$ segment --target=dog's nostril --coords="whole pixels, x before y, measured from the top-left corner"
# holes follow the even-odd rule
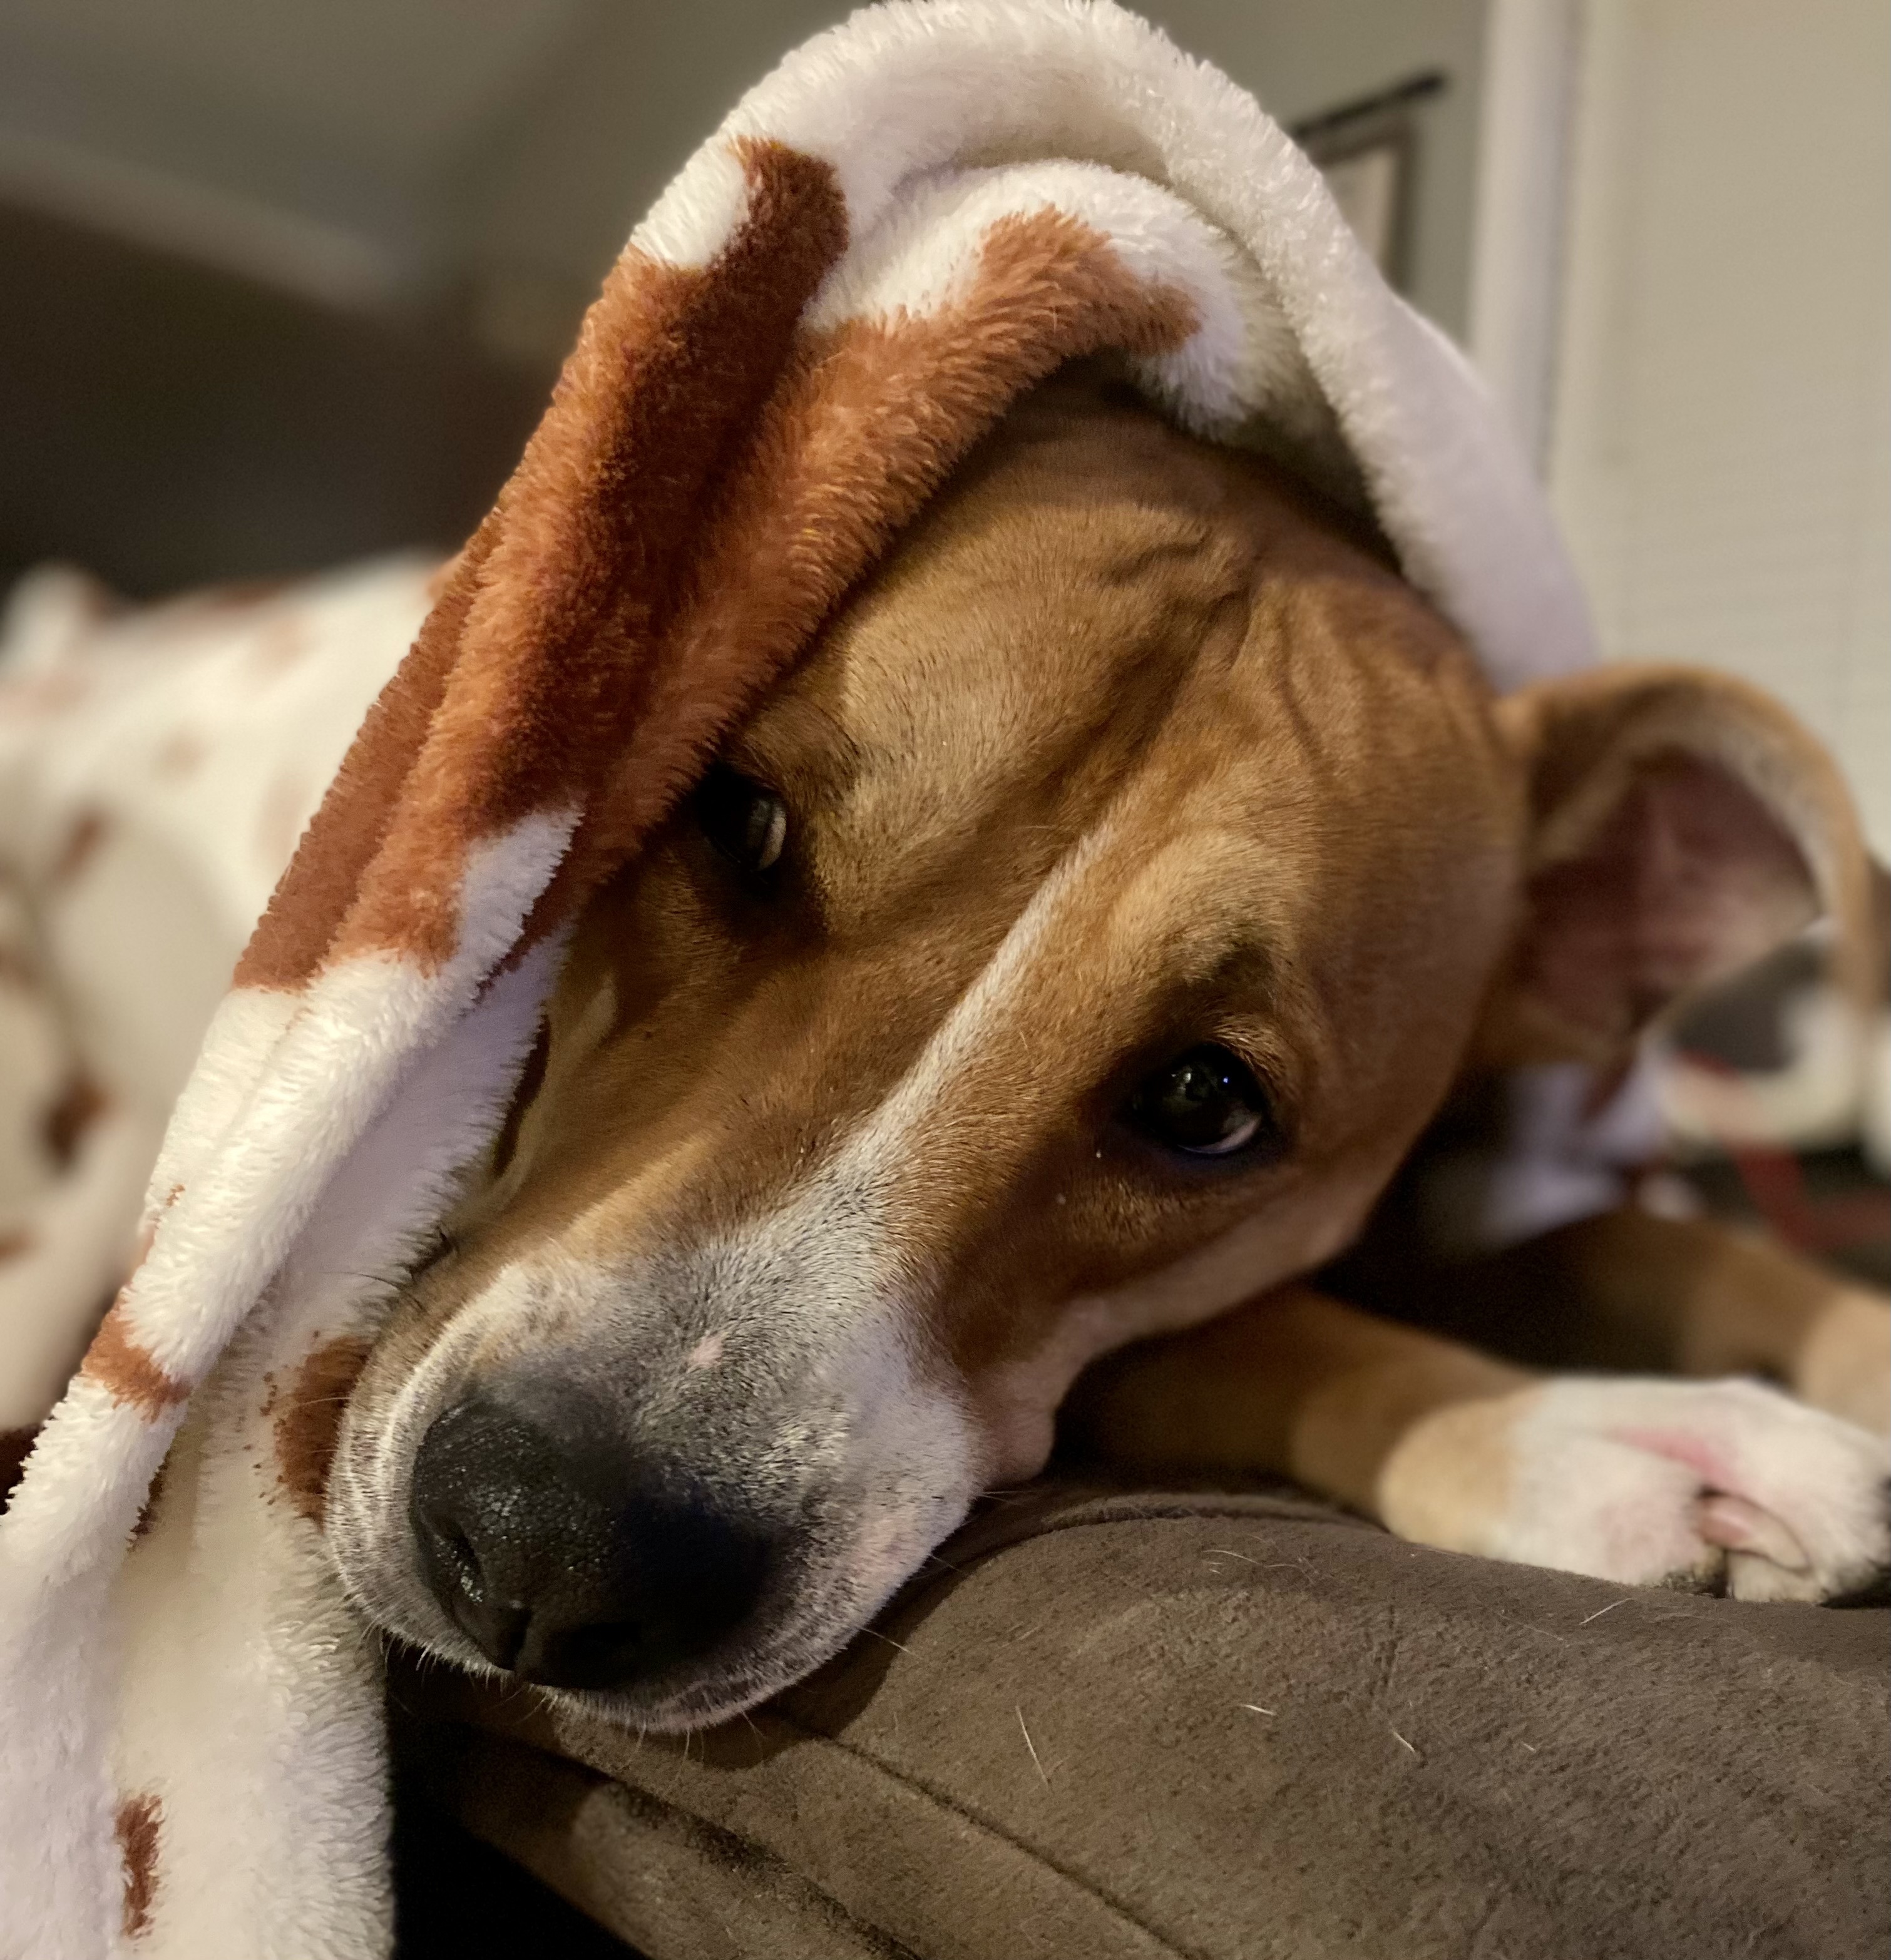
[[[422,1574],[440,1605],[489,1659],[537,1682],[575,1688],[621,1688],[705,1653],[748,1617],[764,1585],[769,1561],[766,1540],[702,1500],[657,1481],[606,1424],[555,1427],[527,1420],[494,1397],[479,1397],[450,1408],[429,1427],[415,1460],[409,1511]]]
[[[476,1600],[482,1596],[482,1575],[476,1553],[466,1533],[452,1522],[426,1519],[424,1525],[441,1564],[466,1595]]]
[[[530,1613],[524,1603],[496,1595],[489,1598],[485,1573],[470,1538],[454,1519],[415,1504],[412,1519],[423,1572],[431,1589],[457,1626],[495,1666],[514,1667],[530,1631]]]
[[[502,1604],[491,1608],[475,1602],[470,1611],[463,1608],[458,1617],[460,1624],[495,1666],[510,1670],[515,1669],[530,1631],[531,1615],[524,1606]]]

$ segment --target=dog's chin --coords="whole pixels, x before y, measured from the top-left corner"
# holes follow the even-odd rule
[[[680,1670],[677,1679],[632,1691],[580,1691],[543,1688],[539,1691],[557,1705],[581,1710],[619,1726],[659,1734],[707,1729],[743,1716],[805,1679],[845,1649],[866,1624],[836,1630],[824,1640],[810,1642],[803,1651],[747,1662],[735,1658],[728,1666],[703,1669],[689,1678]]]

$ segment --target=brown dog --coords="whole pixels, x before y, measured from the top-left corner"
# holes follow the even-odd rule
[[[1074,1414],[1112,1455],[1150,1468],[1286,1471],[1426,1542],[1646,1582],[1722,1583],[1742,1596],[1826,1599],[1870,1580],[1887,1561],[1883,1446],[1825,1408],[1884,1418],[1891,1348],[1885,1303],[1711,1229],[1622,1214],[1569,1236],[1567,1281],[1602,1328],[1632,1322],[1640,1356],[1689,1373],[1765,1370],[1803,1399],[1746,1382],[1547,1378],[1345,1306],[1296,1282],[1351,1242],[1420,1133],[1466,1073],[1555,1053],[1612,1067],[1667,1002],[1772,946],[1824,908],[1858,924],[1867,867],[1832,766],[1777,707],[1713,676],[1618,667],[1497,702],[1453,631],[1396,574],[1381,543],[1264,465],[1183,437],[1094,375],[1047,386],[1015,411],[732,743],[699,796],[581,919],[533,1062],[485,1175],[406,1293],[351,1400],[329,1493],[328,1531],[349,1587],[375,1620],[448,1658],[584,1691],[628,1720],[677,1726],[732,1713],[818,1664],[859,1628],[985,1489],[1032,1475],[1080,1371],[1148,1336],[1088,1378]]]

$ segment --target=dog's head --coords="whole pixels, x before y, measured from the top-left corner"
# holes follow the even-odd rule
[[[348,1583],[373,1618],[441,1654],[600,1696],[600,1707],[657,1726],[707,1722],[757,1701],[826,1658],[915,1569],[981,1490],[1033,1473],[1075,1373],[1108,1348],[1204,1318],[1319,1262],[1345,1243],[1450,1084],[1480,1026],[1539,1036],[1548,1013],[1610,1040],[1703,963],[1703,945],[1656,947],[1653,983],[1635,937],[1649,816],[1698,807],[1693,772],[1743,801],[1740,913],[1803,914],[1806,865],[1756,797],[1679,752],[1686,728],[1635,748],[1622,688],[1498,709],[1455,633],[1394,571],[1377,541],[1262,464],[1190,441],[1093,378],[1065,378],[1020,406],[727,747],[656,845],[592,901],[576,928],[541,1040],[487,1171],[438,1257],[414,1274],[350,1402],[329,1490],[328,1530]]]

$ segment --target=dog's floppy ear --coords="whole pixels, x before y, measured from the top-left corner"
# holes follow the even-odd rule
[[[1511,959],[1486,1017],[1480,1058],[1494,1066],[1560,1058],[1607,1065],[1621,1060],[1637,1035],[1679,998],[1751,963],[1823,915],[1837,924],[1842,982],[1862,999],[1877,991],[1878,954],[1870,919],[1870,869],[1851,800],[1832,759],[1782,707],[1757,690],[1724,675],[1682,668],[1619,663],[1522,691],[1499,704],[1500,724],[1526,768],[1530,805],[1523,909]]]

